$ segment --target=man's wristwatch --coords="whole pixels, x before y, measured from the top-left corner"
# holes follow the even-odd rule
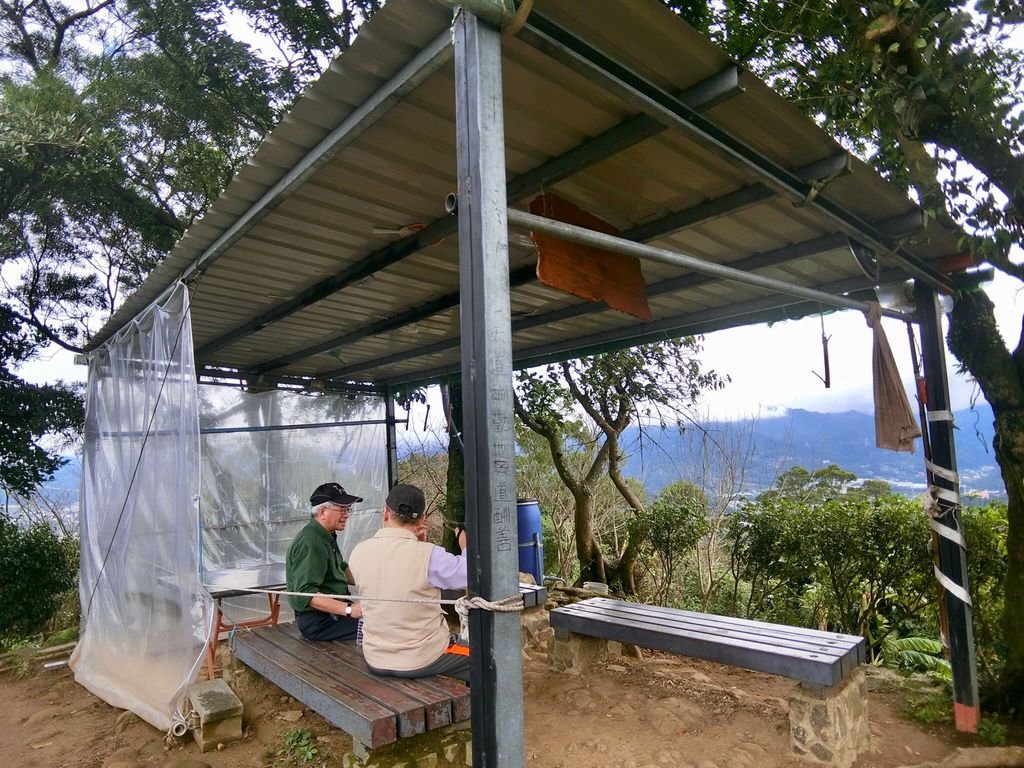
[[[352,608],[351,604],[347,604],[349,605],[346,605],[344,615],[347,616],[351,616],[352,612]]]

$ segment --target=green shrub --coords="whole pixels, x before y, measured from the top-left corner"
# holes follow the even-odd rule
[[[747,616],[867,636],[876,653],[889,632],[905,633],[907,623],[919,617],[936,599],[928,546],[928,523],[918,502],[895,495],[874,498],[841,495],[820,501],[793,501],[781,496],[766,496],[730,517],[728,534],[732,544],[732,559],[735,577],[751,584],[750,596],[745,612]]]
[[[1007,730],[1006,726],[990,719],[984,719],[979,723],[978,735],[984,741],[995,746],[1001,746],[1006,744],[1007,740]]]
[[[0,646],[7,647],[16,642],[42,632],[61,607],[65,594],[75,586],[77,579],[77,547],[73,541],[61,539],[47,526],[40,523],[24,529],[4,516],[0,516]]]
[[[983,507],[964,507],[962,511],[962,525],[967,545],[967,562],[969,585],[972,601],[972,615],[978,664],[979,682],[983,688],[995,688],[1006,658],[1007,650],[1002,622],[1004,610],[1003,579],[1006,571],[1007,511],[1006,503],[993,503]]]

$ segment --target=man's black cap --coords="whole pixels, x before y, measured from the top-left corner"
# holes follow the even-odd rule
[[[424,494],[418,487],[408,484],[398,484],[392,488],[386,500],[386,506],[401,517],[417,521],[425,512],[426,506]]]
[[[363,498],[347,493],[344,487],[337,483],[324,483],[316,488],[310,498],[310,503],[314,506],[318,506],[325,503],[334,503],[343,506],[349,506],[355,503],[363,501]]]

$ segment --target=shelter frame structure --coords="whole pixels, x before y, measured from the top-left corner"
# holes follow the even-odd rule
[[[539,0],[514,37],[462,8],[456,11],[419,0],[391,0],[320,82],[312,87],[206,216],[90,343],[96,348],[179,279],[201,283],[192,301],[196,368],[202,376],[287,388],[352,387],[386,392],[388,483],[398,479],[393,394],[399,388],[462,376],[471,592],[495,601],[515,592],[516,500],[513,461],[512,375],[515,369],[682,335],[818,313],[823,306],[865,309],[879,284],[913,279],[917,287],[917,311],[889,310],[887,315],[920,322],[932,411],[949,401],[934,292],[950,292],[949,259],[958,255],[955,238],[894,189],[653,0],[632,1],[629,19],[614,16],[615,0],[600,0],[582,17],[555,0]],[[521,659],[514,615],[471,612],[474,765],[517,768],[523,764]],[[654,320],[643,323],[539,284],[531,244],[509,235],[526,228],[643,259]],[[953,534],[940,551],[949,609],[957,725],[976,728],[978,704],[969,603],[947,596],[967,591],[962,549]],[[601,233],[524,212],[522,203],[551,188],[615,222],[618,236]],[[937,417],[926,426],[941,449],[928,472],[946,512],[942,524],[957,533],[958,497],[951,425]],[[251,310],[217,303],[226,282],[246,273],[255,299]],[[854,244],[875,254],[874,269],[855,265],[848,252]],[[432,213],[452,187],[458,189],[455,215]],[[368,223],[389,217],[396,226],[387,236]],[[348,314],[324,322],[318,310],[343,308]],[[479,0],[472,7],[509,5]],[[305,273],[286,264],[310,264]]]

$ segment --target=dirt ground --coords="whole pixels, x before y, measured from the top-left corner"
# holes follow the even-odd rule
[[[691,766],[695,768],[766,768],[807,765],[789,755],[786,700],[795,683],[784,679],[679,657],[647,653],[642,660],[617,656],[583,677],[550,672],[543,651],[535,650],[524,658],[524,679],[527,764],[539,768],[645,768],[649,766]],[[222,750],[201,754],[192,740],[165,744],[164,735],[132,715],[107,705],[76,684],[67,667],[39,671],[33,678],[17,678],[9,672],[0,673],[0,765],[28,768],[229,768],[285,765],[283,733],[303,727],[316,736],[318,757],[310,766],[336,766],[349,748],[348,737],[264,680],[239,693],[245,703],[245,740]],[[857,762],[857,768],[890,768],[941,760],[960,746],[978,745],[978,740],[956,734],[950,726],[921,726],[902,717],[906,697],[873,674],[869,706],[873,751]]]

